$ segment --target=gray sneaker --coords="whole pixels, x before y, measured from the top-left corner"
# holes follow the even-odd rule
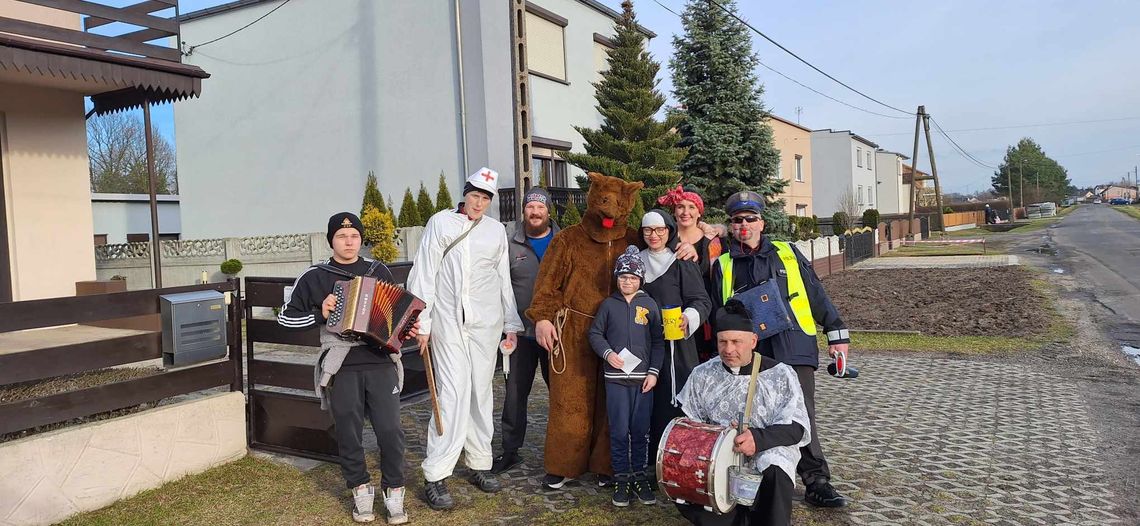
[[[472,482],[482,491],[488,493],[498,493],[502,488],[501,482],[493,475],[491,475],[489,471],[475,471]]]
[[[353,520],[360,523],[365,523],[374,521],[375,517],[373,510],[375,498],[375,487],[370,484],[365,484],[352,489],[354,503],[354,507],[352,512]]]
[[[389,488],[384,491],[384,502],[387,512],[387,523],[392,525],[401,524],[406,524],[409,520],[407,514],[404,508],[404,503],[405,487],[399,487],[397,488]]]

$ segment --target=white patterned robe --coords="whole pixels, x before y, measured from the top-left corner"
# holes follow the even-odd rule
[[[803,427],[804,435],[796,445],[776,447],[761,451],[752,458],[753,466],[758,472],[762,472],[770,466],[775,465],[782,469],[795,484],[796,478],[796,467],[800,459],[800,448],[810,442],[811,432],[808,414],[797,376],[793,368],[785,364],[781,364],[759,373],[753,401],[752,412],[748,419],[749,427],[764,428],[774,425],[797,423]],[[708,423],[727,425],[736,420],[744,409],[750,374],[735,374],[726,369],[718,356],[695,368],[678,397],[687,416],[693,419]]]

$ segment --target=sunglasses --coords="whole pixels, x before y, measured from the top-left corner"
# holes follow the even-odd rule
[[[658,236],[663,236],[667,235],[668,231],[668,227],[643,227],[641,230],[642,234],[648,236],[646,235],[654,234]]]
[[[754,223],[763,219],[759,216],[751,215],[749,216],[739,216],[731,218],[730,222],[734,224],[742,224],[746,222],[749,223]]]

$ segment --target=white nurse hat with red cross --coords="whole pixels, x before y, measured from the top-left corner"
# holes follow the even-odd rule
[[[484,167],[479,170],[468,177],[466,182],[479,189],[487,192],[492,195],[497,195],[499,173],[486,167]]]

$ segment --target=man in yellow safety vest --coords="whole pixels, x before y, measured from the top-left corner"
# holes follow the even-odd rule
[[[749,190],[731,195],[724,206],[729,216],[729,250],[713,263],[710,273],[710,294],[716,311],[733,295],[775,277],[792,322],[792,328],[760,341],[756,349],[760,354],[790,365],[796,371],[805,399],[811,426],[811,443],[801,448],[797,471],[806,487],[805,501],[819,507],[843,507],[848,501],[830,484],[830,472],[819,442],[815,411],[815,372],[819,364],[816,337],[818,324],[824,328],[831,357],[848,351],[849,335],[846,327],[823,287],[810,262],[789,243],[769,240],[763,233],[765,224],[761,216],[765,201],[761,195]]]

